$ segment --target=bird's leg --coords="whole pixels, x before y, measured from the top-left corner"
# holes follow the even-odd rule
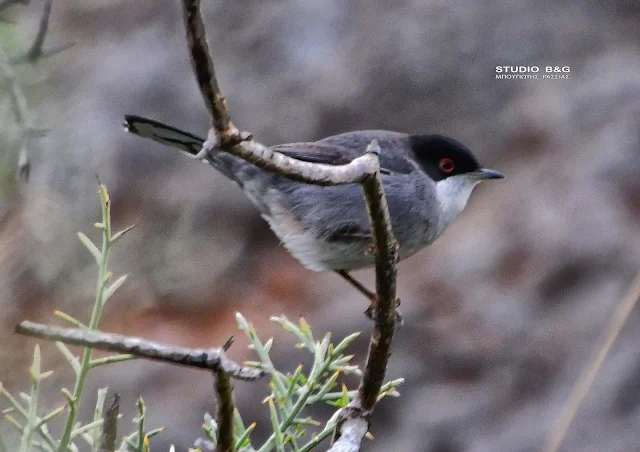
[[[364,313],[370,319],[374,320],[375,309],[377,301],[377,297],[375,293],[374,293],[357,280],[350,275],[347,271],[343,270],[336,270],[336,272],[369,300],[370,304]],[[400,326],[403,322],[402,316],[396,311],[397,320]],[[401,301],[398,297],[396,300],[396,307],[400,305]]]

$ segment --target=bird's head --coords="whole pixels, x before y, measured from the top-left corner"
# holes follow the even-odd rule
[[[433,134],[431,135],[414,135],[410,137],[411,146],[415,159],[423,171],[435,182],[437,199],[441,212],[438,229],[442,232],[464,208],[474,187],[480,182],[490,179],[502,179],[503,175],[497,171],[481,167],[477,160],[467,147],[453,139],[439,135]]]

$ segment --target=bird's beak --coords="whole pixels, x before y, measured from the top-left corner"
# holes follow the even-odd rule
[[[479,180],[494,179],[500,179],[505,178],[503,174],[497,171],[485,168],[482,168],[474,172],[476,176]]]

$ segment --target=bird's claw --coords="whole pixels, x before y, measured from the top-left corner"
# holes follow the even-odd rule
[[[207,160],[215,155],[219,151],[227,146],[231,146],[239,144],[242,142],[251,141],[253,140],[253,136],[250,132],[244,131],[241,132],[234,128],[234,132],[220,136],[212,130],[209,134],[207,139],[203,144],[201,149],[196,156],[197,159]]]
[[[202,148],[196,156],[197,159],[208,160],[214,154],[219,150],[219,141],[218,137],[214,134],[210,134],[211,136],[203,143]]]
[[[364,313],[366,317],[375,322],[376,317],[375,312],[376,312],[375,305],[374,301],[365,311]],[[397,328],[401,327],[404,323],[404,319],[400,312],[396,309],[395,314],[396,318],[395,319]],[[401,303],[400,298],[396,298],[396,308],[399,307]]]

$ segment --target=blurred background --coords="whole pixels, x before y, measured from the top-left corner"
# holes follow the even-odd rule
[[[437,132],[455,137],[475,151],[483,165],[504,172],[506,180],[481,185],[458,220],[435,244],[400,264],[398,290],[406,323],[396,336],[388,378],[406,377],[401,398],[384,400],[373,418],[374,441],[367,442],[366,450],[462,452],[539,450],[583,366],[598,344],[602,331],[640,266],[640,3],[632,0],[594,1],[342,1],[243,0],[203,2],[218,75],[236,124],[267,144],[313,140],[348,130],[381,128],[416,133]],[[52,323],[54,308],[88,320],[93,298],[96,268],[76,236],[78,229],[97,239],[93,223],[99,219],[96,173],[111,191],[115,227],[138,225],[113,252],[110,266],[116,275],[129,273],[129,280],[108,305],[101,329],[190,346],[216,346],[236,334],[231,356],[239,360],[252,357],[238,333],[233,313],[241,311],[265,338],[275,336],[274,356],[283,369],[293,370],[300,360],[290,336],[268,321],[270,315],[304,316],[318,335],[330,330],[336,340],[353,331],[365,332],[352,350],[362,364],[371,324],[362,314],[367,302],[337,275],[310,273],[289,256],[239,189],[215,171],[155,143],[125,134],[121,125],[125,112],[144,115],[205,135],[208,119],[189,64],[179,2],[55,1],[44,49],[75,42],[73,48],[34,63],[12,67],[26,95],[35,126],[50,132],[31,143],[29,182],[16,180],[20,136],[6,83],[0,87],[2,166],[0,192],[0,380],[11,391],[25,390],[34,341],[13,335],[13,326],[22,319]],[[106,386],[122,395],[122,406],[131,412],[138,394],[148,403],[150,427],[169,427],[151,445],[165,451],[171,442],[184,451],[201,433],[202,414],[213,409],[212,383],[209,374],[145,361],[103,367],[90,376],[88,392]],[[570,429],[562,451],[637,451],[640,438],[640,314],[633,312]],[[37,0],[0,10],[0,41],[8,57],[23,55],[36,35],[43,4]],[[246,421],[259,420],[258,437],[268,429],[267,408],[259,404],[268,391],[266,383],[236,383],[236,396]],[[495,66],[570,66],[569,80],[497,80]],[[72,382],[61,356],[47,343],[45,368],[59,369],[49,387]],[[354,275],[373,288],[373,271],[360,271]],[[52,391],[43,403],[58,406],[62,396]]]

